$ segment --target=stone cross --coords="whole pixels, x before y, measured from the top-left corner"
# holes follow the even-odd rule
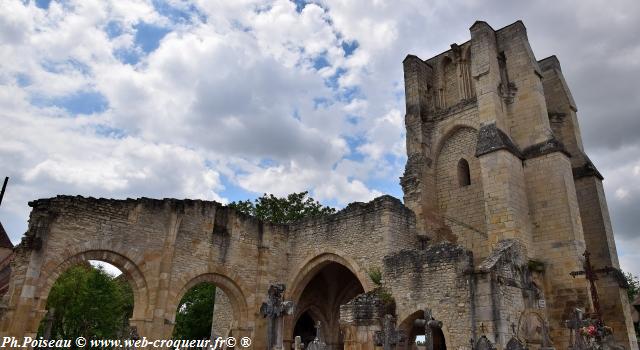
[[[376,331],[374,334],[374,342],[376,346],[382,346],[384,350],[392,350],[398,345],[402,344],[405,339],[405,333],[401,330],[396,330],[395,325],[395,318],[391,315],[387,314],[384,318],[383,327],[383,331]]]
[[[434,319],[432,313],[431,309],[424,309],[424,319],[416,319],[414,322],[414,326],[424,329],[426,349],[429,350],[433,350],[434,345],[432,328],[442,328],[442,322]]]
[[[294,310],[294,303],[291,301],[283,301],[283,294],[286,288],[284,284],[274,284],[269,287],[267,301],[262,303],[260,310],[261,315],[266,318],[268,318],[267,337],[268,350],[283,350],[283,334],[284,316],[293,314]]]
[[[615,269],[606,265],[604,268],[594,269],[590,261],[590,254],[586,249],[583,255],[585,258],[584,267],[584,271],[576,271],[569,273],[574,278],[579,275],[585,275],[585,278],[589,281],[590,285],[590,291],[593,303],[594,309],[597,319],[601,320],[601,311],[599,301],[598,293],[596,288],[595,281],[598,280],[597,274],[602,273],[607,273],[615,271]]]
[[[317,321],[314,327],[316,328],[316,336],[314,340],[309,344],[307,349],[310,350],[324,350],[326,349],[326,345],[320,338],[320,334],[321,322]]]

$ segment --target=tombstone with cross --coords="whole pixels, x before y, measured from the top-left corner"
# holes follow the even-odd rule
[[[397,346],[403,345],[406,337],[403,330],[396,330],[396,321],[394,317],[390,314],[386,314],[383,321],[383,330],[374,332],[374,344],[377,346],[382,346],[383,350],[391,350],[396,349]]]
[[[321,324],[320,320],[315,323],[316,332],[316,336],[314,340],[310,343],[307,349],[310,350],[325,350],[327,346],[326,345],[321,339],[320,332]]]
[[[283,350],[283,334],[284,316],[293,314],[294,310],[294,303],[291,301],[283,301],[283,294],[285,290],[285,284],[274,284],[269,287],[267,301],[262,303],[260,310],[261,315],[266,318],[268,318],[267,337],[268,350]]]

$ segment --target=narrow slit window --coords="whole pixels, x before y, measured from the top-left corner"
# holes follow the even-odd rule
[[[470,170],[469,165],[467,160],[463,158],[459,160],[458,165],[458,175],[459,185],[462,187],[471,185]]]

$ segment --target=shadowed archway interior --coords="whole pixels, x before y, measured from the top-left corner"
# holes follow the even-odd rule
[[[305,287],[298,302],[298,310],[293,335],[301,337],[303,342],[307,344],[315,338],[315,325],[316,321],[321,321],[320,337],[327,345],[327,349],[342,349],[343,342],[339,327],[339,306],[345,304],[359,294],[364,292],[364,288],[354,274],[346,266],[333,262],[328,264],[318,271]]]

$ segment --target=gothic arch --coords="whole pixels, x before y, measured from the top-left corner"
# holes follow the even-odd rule
[[[363,269],[352,259],[345,254],[340,252],[331,250],[320,253],[305,260],[302,264],[302,266],[287,285],[291,287],[286,294],[290,300],[297,302],[307,284],[322,268],[331,263],[337,263],[349,269],[357,278],[365,291],[365,293],[375,288],[367,272]]]

